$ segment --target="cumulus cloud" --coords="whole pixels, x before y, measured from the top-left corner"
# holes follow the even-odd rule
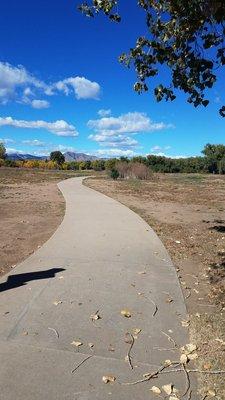
[[[31,103],[32,107],[36,109],[45,109],[50,107],[50,103],[48,101],[44,100],[32,100]]]
[[[168,125],[162,122],[153,122],[145,113],[135,112],[130,112],[117,117],[105,117],[95,120],[88,120],[88,127],[93,129],[97,131],[102,131],[106,134],[110,136],[116,133],[133,133],[131,134],[142,132],[149,132],[161,130],[166,128],[170,128],[173,126],[170,124]]]
[[[45,90],[46,84],[36,78],[26,70],[23,66],[19,65],[20,66],[15,67],[8,63],[0,62],[0,102],[5,105],[8,101],[13,100],[18,97],[22,99],[25,96],[31,95],[33,93],[31,87],[41,90]]]
[[[111,109],[101,109],[98,111],[98,115],[101,117],[106,117],[111,115]]]
[[[0,127],[3,126],[11,126],[16,128],[33,129],[45,129],[50,132],[58,136],[74,136],[72,137],[78,136],[78,133],[75,127],[75,126],[68,124],[66,121],[62,120],[58,120],[54,122],[49,122],[41,120],[32,121],[22,120],[17,120],[10,117],[0,118]]]
[[[6,62],[0,62],[0,104],[6,104],[12,100],[29,105],[35,108],[45,108],[49,107],[49,101],[36,99],[34,98],[38,96],[49,96],[56,95],[60,92],[62,92],[66,95],[73,93],[77,99],[98,99],[100,94],[100,87],[98,83],[89,80],[84,77],[74,76],[76,77],[70,77],[60,81],[47,83],[38,79],[21,65],[14,66]]]
[[[98,83],[97,82],[93,82],[83,77],[77,77],[72,77],[62,80],[64,81],[59,81],[52,85],[53,90],[55,89],[54,88],[62,92],[67,95],[68,95],[72,92],[74,92],[76,98],[79,99],[99,99],[100,91],[100,87]]]
[[[140,133],[145,133],[162,130],[167,128],[171,128],[173,126],[170,124],[166,124],[162,122],[153,122],[145,113],[135,112],[128,112],[130,113],[123,114],[118,117],[111,116],[107,117],[104,116],[98,119],[93,120],[89,120],[87,124],[89,128],[93,129],[96,133],[89,135],[89,139],[90,139],[96,142],[101,146],[110,147],[115,147],[125,149],[130,149],[134,148],[138,146],[138,141],[132,138],[130,135],[136,135]]]

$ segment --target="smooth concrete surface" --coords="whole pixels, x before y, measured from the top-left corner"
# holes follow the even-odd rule
[[[82,178],[73,178],[62,182],[58,185],[66,200],[66,213],[62,223],[52,237],[36,252],[0,280],[0,400],[104,400],[108,398],[114,400],[150,400],[156,397],[149,389],[154,385],[158,386],[172,382],[181,392],[185,391],[185,375],[181,373],[163,375],[149,382],[135,385],[124,385],[120,384],[141,379],[144,373],[157,369],[166,359],[179,360],[180,355],[179,347],[189,342],[186,328],[182,327],[181,321],[187,319],[185,306],[175,269],[162,243],[153,231],[140,217],[118,202],[82,185]],[[131,346],[126,339],[137,329],[141,330],[134,342],[131,353],[132,370],[125,359]],[[104,384],[101,379],[105,374],[117,377],[115,383]],[[73,373],[70,372],[89,355],[93,355]],[[130,319],[121,315],[122,309],[127,309],[131,314]],[[98,311],[101,319],[94,321],[89,317]],[[79,341],[84,344],[79,347],[72,345],[73,341]],[[153,317],[156,305],[158,310]],[[89,343],[93,343],[93,347],[89,348]]]

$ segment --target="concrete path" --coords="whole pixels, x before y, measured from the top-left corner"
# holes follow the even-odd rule
[[[167,359],[176,360],[180,358],[179,350],[174,349],[174,342],[179,347],[189,342],[185,330],[180,321],[187,319],[183,298],[174,267],[163,245],[149,226],[133,212],[119,203],[82,185],[82,178],[73,178],[60,183],[59,187],[66,199],[66,215],[61,225],[49,241],[35,253],[14,269],[0,281],[0,400],[108,400],[148,400],[158,398],[149,389],[154,385],[158,386],[172,382],[181,392],[185,392],[185,378],[183,373],[165,374],[150,382],[133,385],[120,385],[142,378],[144,373],[155,370]],[[136,336],[130,355],[133,371],[125,359],[131,346],[131,334]],[[116,377],[115,383],[104,384],[101,377],[110,375]],[[128,319],[120,314],[126,308],[132,316]],[[102,318],[92,321],[89,317],[97,312]],[[88,355],[92,356],[71,373]],[[78,348],[71,342],[83,342]],[[135,329],[142,330],[138,335]],[[89,348],[89,343],[93,343],[93,347]]]

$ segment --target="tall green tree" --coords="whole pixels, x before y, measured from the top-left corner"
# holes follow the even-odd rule
[[[176,96],[176,89],[179,89],[187,94],[187,101],[196,107],[200,105],[207,106],[210,101],[205,97],[207,89],[212,88],[217,79],[216,73],[219,67],[225,66],[225,45],[224,41],[225,31],[225,0],[136,0],[138,6],[146,12],[146,24],[142,29],[148,33],[137,38],[135,45],[129,52],[121,55],[118,59],[127,66],[133,66],[137,74],[137,81],[134,85],[134,90],[140,93],[149,89],[149,78],[159,76],[161,83],[153,89],[157,101],[166,100],[174,100]],[[87,0],[78,8],[90,18],[102,11],[111,21],[121,22],[119,11],[120,0]],[[164,82],[162,70],[162,66],[166,66],[170,74],[170,82]],[[225,106],[222,106],[219,111],[221,116],[225,117]],[[127,15],[129,12],[129,0],[127,6]]]
[[[65,161],[65,158],[63,154],[59,151],[54,151],[50,153],[50,160],[53,161],[57,162],[58,165],[62,165]]]
[[[0,143],[0,159],[5,159],[6,157],[6,149],[3,143]]]

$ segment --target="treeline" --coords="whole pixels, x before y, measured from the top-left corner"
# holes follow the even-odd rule
[[[13,161],[1,156],[0,153],[0,166],[17,167],[30,168],[47,169],[76,170],[113,171],[114,176],[122,177],[122,175],[133,176],[135,171],[139,171],[141,175],[147,176],[146,168],[142,168],[141,165],[142,165],[148,168],[150,172],[173,173],[204,173],[225,174],[225,145],[219,144],[217,145],[207,144],[202,151],[203,156],[182,158],[171,158],[163,156],[149,155],[145,157],[141,156],[130,158],[122,157],[119,159],[115,158],[106,160],[102,159],[90,161],[79,161],[65,162],[64,156],[58,152],[51,153],[51,160],[35,160]]]

